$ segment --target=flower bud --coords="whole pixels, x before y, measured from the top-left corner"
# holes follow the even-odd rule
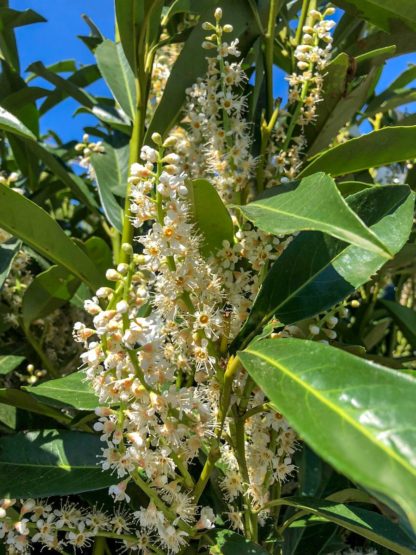
[[[127,274],[127,273],[129,269],[129,265],[125,263],[121,263],[117,265],[117,271],[123,275]]]
[[[117,281],[121,279],[122,278],[121,274],[114,269],[108,269],[106,272],[106,279],[109,281]]]
[[[231,24],[227,24],[223,26],[223,32],[225,33],[229,33],[233,32],[233,26]]]
[[[217,21],[218,21],[222,19],[223,13],[222,9],[219,7],[215,9],[214,16]]]
[[[215,30],[215,27],[212,23],[208,22],[203,22],[202,25],[202,29],[208,31]]]
[[[162,138],[160,134],[156,132],[151,135],[152,142],[153,141],[156,145],[160,146],[162,143]]]
[[[211,49],[215,49],[216,47],[216,45],[212,43],[207,41],[203,41],[202,44],[202,48],[209,50]]]

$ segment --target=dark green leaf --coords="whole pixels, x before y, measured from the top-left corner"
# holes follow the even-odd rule
[[[37,497],[60,496],[102,489],[114,483],[114,477],[110,474],[104,472],[97,464],[102,444],[98,436],[80,432],[60,430],[45,430],[38,432],[20,433],[0,438],[0,496],[5,497]]]
[[[2,404],[14,407],[45,416],[53,418],[54,420],[63,424],[68,424],[71,420],[71,418],[63,414],[61,411],[40,402],[34,397],[24,391],[18,389],[9,388],[5,389],[0,389],[0,405]]]
[[[47,270],[35,276],[35,277],[26,290],[23,297],[22,308],[22,315],[25,326],[30,326],[31,322],[35,320],[46,316],[69,301],[79,286],[80,280],[62,266],[52,266]]]
[[[410,29],[416,32],[416,14],[413,0],[402,0],[398,3],[393,0],[334,0],[334,3],[353,16],[363,18],[387,32],[393,31],[396,22],[400,21]]]
[[[299,184],[277,188],[277,194],[253,202],[239,208],[243,214],[259,228],[274,235],[287,235],[304,230],[320,231],[347,242],[387,257],[391,257],[386,247],[374,233],[362,221],[351,209],[340,194],[333,179],[323,173],[318,173],[301,180]],[[209,210],[209,217],[213,213]]]
[[[16,236],[50,260],[63,267],[86,283],[94,289],[100,286],[102,282],[102,278],[94,265],[88,257],[64,232],[57,223],[41,208],[20,194],[4,186],[0,186],[0,226],[10,233]]]
[[[328,173],[333,176],[342,175],[410,159],[416,158],[416,126],[398,127],[387,127],[353,139],[329,149],[318,156],[300,173],[299,178],[321,171]]]
[[[242,341],[255,336],[274,314],[282,322],[287,324],[311,317],[339,302],[368,280],[386,262],[383,257],[316,232],[304,232],[294,239],[272,266],[255,301],[248,319],[234,342],[234,347],[238,347]],[[383,186],[361,192],[347,198],[348,204],[388,247],[392,253],[398,252],[406,241],[411,229],[414,201],[414,195],[407,186]]]
[[[47,405],[59,408],[68,407],[83,410],[94,411],[99,405],[99,401],[86,380],[86,376],[83,372],[79,371],[65,377],[44,382],[36,386],[28,386],[23,388],[40,402]]]
[[[201,247],[201,251],[204,256],[210,256],[223,247],[223,240],[233,243],[233,223],[230,214],[221,199],[216,190],[209,181],[202,179],[198,179],[190,182],[189,187],[192,218],[203,240]]]
[[[29,9],[22,11],[15,10],[11,8],[2,7],[0,10],[0,30],[18,27],[32,24],[37,23],[46,22],[46,19],[38,13],[31,9]]]
[[[416,348],[416,312],[414,309],[401,305],[396,302],[383,300],[381,303],[388,311],[407,339],[413,348]]]
[[[399,527],[390,520],[378,513],[350,505],[341,504],[325,500],[319,500],[309,497],[300,497],[296,498],[289,498],[282,500],[283,504],[288,504],[288,505],[325,519],[392,550],[393,551],[402,555],[413,555],[416,548],[416,542],[411,540]]]
[[[416,379],[383,367],[322,343],[291,338],[286,339],[258,341],[239,354],[243,364],[253,378],[272,402],[310,446],[336,469],[366,488],[390,498],[403,509],[412,525],[416,527],[416,500],[413,494],[416,487],[416,419],[413,407],[416,390]]]
[[[230,530],[217,530],[210,533],[209,536],[216,544],[210,546],[209,551],[210,555],[266,555],[267,551],[260,546],[248,540],[241,535]]]
[[[20,249],[21,245],[21,241],[15,238],[11,238],[5,242],[0,244],[0,290],[9,273],[14,259],[18,253]]]
[[[26,358],[22,356],[8,355],[0,355],[0,375],[7,375],[18,367]]]
[[[95,53],[97,64],[102,75],[118,103],[126,114],[133,120],[135,116],[136,108],[136,93],[134,75],[125,55],[121,44],[116,44],[109,40],[105,40],[96,48]]]

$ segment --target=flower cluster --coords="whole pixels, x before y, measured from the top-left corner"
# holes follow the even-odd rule
[[[102,141],[94,142],[90,142],[89,135],[84,133],[81,143],[76,143],[75,148],[76,152],[80,153],[78,160],[79,165],[83,168],[87,170],[88,175],[90,179],[95,179],[95,175],[94,170],[91,164],[91,155],[94,153],[104,153],[105,150]]]
[[[202,44],[204,48],[215,53],[207,58],[208,69],[205,79],[200,79],[187,91],[186,122],[188,131],[180,151],[186,159],[185,171],[192,177],[199,177],[203,174],[210,178],[225,201],[240,200],[242,192],[247,192],[255,163],[250,153],[251,141],[249,126],[244,117],[247,101],[241,90],[246,81],[246,76],[239,62],[230,62],[228,58],[240,56],[237,39],[227,42],[223,36],[234,31],[230,24],[221,25],[222,10],[218,7],[215,13],[216,24],[205,22],[202,27],[211,33]]]
[[[324,19],[334,13],[334,8],[326,8],[322,15],[318,10],[312,10],[308,13],[310,20],[308,25],[303,26],[300,44],[296,47],[294,55],[297,63],[298,72],[293,73],[287,77],[289,83],[288,106],[286,110],[280,110],[278,122],[273,134],[273,141],[270,145],[268,167],[266,173],[268,180],[267,186],[271,187],[287,179],[294,180],[301,166],[302,156],[306,143],[303,131],[303,127],[316,121],[318,103],[322,100],[323,79],[325,74],[325,69],[329,61],[332,48],[332,40],[331,31],[335,25],[335,21]],[[295,135],[294,131],[300,128],[300,132]]]
[[[45,500],[28,499],[19,501],[11,499],[0,499],[0,537],[7,546],[9,555],[27,554],[31,552],[33,543],[39,545],[40,549],[46,548],[60,552],[68,546],[75,550],[82,550],[92,545],[94,538],[101,535],[120,540],[122,547],[134,551],[139,549],[144,550],[147,544],[148,540],[137,531],[132,516],[125,512],[119,511],[109,514],[100,508],[86,508],[67,501],[62,502],[57,506],[52,502]]]

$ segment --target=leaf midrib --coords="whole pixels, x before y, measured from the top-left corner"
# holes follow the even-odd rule
[[[394,459],[411,474],[416,478],[416,469],[398,456],[398,454],[383,443],[378,442],[365,428],[360,427],[354,419],[349,414],[344,411],[340,411],[337,406],[324,396],[320,394],[317,390],[310,386],[284,365],[280,364],[275,360],[257,351],[256,351],[249,348],[242,352],[249,353],[267,362],[271,365],[275,367],[303,388],[311,395],[328,407],[343,420],[349,422],[352,426],[354,428],[373,443],[377,447],[386,453],[390,457]]]
[[[262,209],[267,210],[273,213],[280,214],[294,218],[301,221],[307,222],[311,222],[319,225],[322,228],[316,230],[319,231],[322,229],[328,229],[332,228],[339,232],[337,238],[341,239],[348,236],[359,237],[364,243],[372,245],[373,249],[366,249],[381,255],[383,253],[384,257],[391,258],[391,255],[386,256],[387,251],[383,251],[380,246],[377,245],[377,249],[375,252],[374,247],[375,243],[373,243],[368,239],[363,238],[355,232],[348,232],[345,235],[345,230],[345,229],[334,224],[326,224],[325,222],[308,217],[296,215],[290,212],[285,211],[280,209],[276,209],[263,204],[259,204],[253,209]],[[377,237],[368,227],[367,229],[370,233],[370,235],[374,235],[375,239]],[[362,242],[359,244],[355,243],[356,246],[363,248]],[[360,223],[357,217],[356,223]],[[341,231],[344,232],[342,236]]]

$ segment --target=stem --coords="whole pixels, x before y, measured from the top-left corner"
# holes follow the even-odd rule
[[[309,11],[310,0],[303,0],[301,13],[298,24],[295,37],[295,41],[296,45],[299,45],[302,37],[303,32],[303,28]]]
[[[267,26],[267,30],[264,38],[265,58],[265,70],[267,102],[266,106],[267,106],[266,116],[269,121],[272,116],[273,110],[273,55],[274,49],[275,25],[277,14],[280,7],[280,0],[270,0],[269,7],[269,12]]]
[[[58,378],[60,377],[60,373],[54,367],[44,353],[41,347],[36,338],[30,330],[30,326],[26,326],[21,320],[20,322],[20,326],[24,333],[28,341],[39,357],[42,364],[49,373],[51,377]]]
[[[106,540],[104,537],[97,537],[95,540],[93,549],[92,554],[93,555],[104,555],[105,552]]]
[[[158,496],[156,492],[148,485],[146,481],[142,479],[138,472],[131,476],[140,488],[151,500],[154,504],[165,516],[169,522],[176,522],[177,526],[191,536],[193,533],[193,528],[178,518],[175,512],[167,506],[165,504]]]

